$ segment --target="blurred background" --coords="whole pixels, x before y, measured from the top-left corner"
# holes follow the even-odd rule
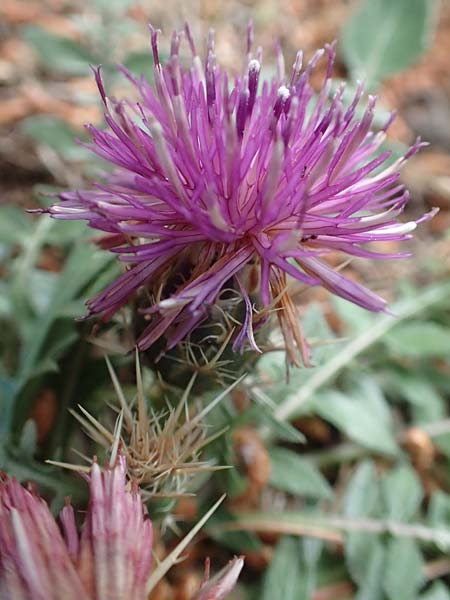
[[[302,296],[301,310],[305,329],[314,344],[315,369],[294,371],[289,382],[284,381],[283,358],[278,352],[263,357],[251,382],[229,398],[211,420],[210,427],[230,426],[223,439],[209,447],[207,458],[236,468],[211,477],[197,496],[152,507],[169,533],[161,535],[157,551],[164,557],[180,530],[194,521],[221,491],[229,494],[226,509],[217,514],[185,562],[163,581],[151,598],[186,600],[206,553],[221,563],[234,553],[246,555],[246,569],[235,597],[271,599],[450,600],[450,298],[450,2],[446,0],[196,0],[184,2],[172,0],[1,0],[0,11],[0,468],[20,478],[37,482],[56,510],[67,493],[81,504],[85,496],[76,479],[44,463],[46,458],[76,462],[72,448],[89,455],[100,451],[94,441],[87,441],[68,411],[80,403],[99,419],[115,396],[102,354],[109,353],[126,393],[135,394],[132,359],[122,356],[114,333],[94,339],[92,325],[73,321],[84,312],[84,301],[114,276],[118,267],[86,242],[91,235],[83,223],[55,223],[46,216],[29,215],[24,209],[46,207],[54,190],[82,186],[99,171],[100,163],[74,139],[87,140],[84,123],[102,124],[101,106],[89,64],[101,65],[109,94],[122,97],[132,93],[114,65],[121,62],[135,74],[153,78],[147,22],[161,29],[161,57],[167,58],[171,31],[188,20],[197,40],[206,40],[208,29],[215,28],[217,61],[235,74],[244,68],[247,21],[255,23],[255,46],[263,46],[263,77],[270,78],[274,68],[274,41],[280,40],[288,66],[300,47],[310,58],[316,49],[336,38],[339,51],[333,77],[348,82],[349,98],[357,80],[364,79],[369,92],[379,95],[376,125],[381,126],[392,109],[399,113],[386,142],[396,158],[419,136],[431,145],[410,161],[401,176],[413,195],[404,219],[415,218],[437,205],[440,214],[417,230],[409,245],[414,258],[400,261],[354,261],[349,267],[351,275],[391,301],[395,318],[367,314],[318,290]],[[149,398],[178,393],[164,387],[154,374],[143,370]],[[312,80],[319,86],[326,67],[320,62]],[[396,242],[385,243],[383,250],[396,252]]]

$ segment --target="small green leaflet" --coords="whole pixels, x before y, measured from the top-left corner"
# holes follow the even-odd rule
[[[332,489],[326,480],[317,468],[297,453],[287,449],[281,448],[272,448],[269,452],[271,460],[271,465],[270,484],[274,487],[283,491],[296,495],[319,499],[330,499],[333,495]]]
[[[405,69],[414,64],[429,45],[434,29],[437,0],[362,0],[359,7],[353,14],[343,30],[341,42],[342,55],[354,79],[363,79],[369,88],[375,87],[383,78]]]

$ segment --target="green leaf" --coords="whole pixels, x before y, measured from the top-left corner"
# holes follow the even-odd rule
[[[48,291],[48,297],[39,300],[38,314],[28,311],[20,312],[19,307],[28,300],[30,283],[35,262],[41,246],[45,240],[49,218],[38,219],[33,236],[26,244],[25,251],[17,260],[21,264],[16,270],[12,283],[17,307],[15,317],[20,336],[20,353],[15,365],[10,385],[2,388],[2,409],[6,416],[7,427],[22,427],[39,382],[38,378],[50,372],[58,370],[58,361],[77,338],[79,334],[71,317],[65,316],[67,310],[74,306],[74,302],[85,299],[86,290],[94,281],[96,285],[112,263],[111,257],[106,253],[96,252],[91,244],[79,244],[72,249],[61,272]]]
[[[289,537],[284,537],[278,544],[269,567],[264,576],[261,600],[303,600],[302,587],[302,574],[300,569],[301,557],[301,547],[297,539]]]
[[[416,321],[400,325],[393,330],[385,339],[385,341],[391,351],[397,354],[404,356],[416,358],[424,358],[446,356],[450,356],[450,329],[432,322],[420,322]]]
[[[254,406],[257,410],[260,421],[270,427],[271,434],[276,438],[283,441],[293,443],[305,443],[306,439],[304,435],[289,423],[276,419],[271,409],[265,406]]]
[[[124,66],[134,75],[138,77],[143,74],[149,81],[153,78],[153,58],[151,52],[147,51],[139,51],[131,53],[127,56],[124,62]]]
[[[416,371],[416,375],[412,374],[410,369],[400,372],[393,368],[383,375],[383,385],[386,392],[393,396],[400,396],[401,399],[409,403],[413,418],[413,423],[420,424],[436,421],[446,417],[446,408],[444,400],[442,396],[436,388],[434,379],[427,374]]]
[[[351,377],[351,384],[346,387],[352,390],[351,396],[359,401],[364,403],[366,409],[386,430],[391,431],[392,425],[391,410],[380,387],[373,377],[367,376],[363,376],[359,375]]]
[[[8,431],[9,431],[13,415],[14,403],[18,389],[18,383],[15,381],[4,377],[0,377],[0,411],[2,416],[0,420],[0,430],[1,438],[4,439]]]
[[[450,593],[448,588],[442,581],[436,581],[431,587],[428,591],[420,595],[420,600],[450,600]]]
[[[365,403],[364,398],[354,399],[335,391],[328,391],[316,397],[313,407],[314,412],[337,427],[348,437],[363,446],[383,454],[394,455],[398,452],[398,447],[388,424],[384,423],[378,419],[378,410]]]
[[[358,592],[355,597],[355,600],[383,600],[382,583],[385,570],[385,558],[386,552],[383,544],[374,538],[374,542],[370,549],[370,553],[368,553],[365,572],[359,583],[359,587]]]
[[[69,221],[57,220],[54,227],[52,227],[47,236],[46,241],[49,244],[59,246],[63,248],[69,247],[78,241],[84,238],[88,239],[92,234],[92,230],[87,226],[85,222]]]
[[[433,437],[433,441],[435,445],[439,450],[441,452],[450,460],[450,433],[442,433],[444,434],[437,435]]]
[[[56,35],[49,32],[38,26],[31,25],[24,28],[22,32],[25,41],[29,43],[38,54],[42,62],[48,69],[57,71],[64,74],[75,75],[87,75],[89,71],[89,64],[94,64],[98,62],[97,58],[88,50],[80,44],[68,38]]]
[[[304,576],[303,578],[305,590],[305,600],[308,600],[312,597],[317,585],[319,561],[323,550],[324,544],[322,540],[311,538],[306,536],[302,540]]]
[[[438,527],[440,526],[448,528],[450,527],[450,496],[441,490],[437,490],[433,492],[430,500],[427,517],[427,522],[430,527]]]
[[[383,479],[381,483],[383,495],[385,502],[389,518],[398,521],[408,521],[415,515],[421,503],[423,496],[421,482],[413,469],[405,464],[391,470]]]
[[[233,429],[251,421],[256,421],[259,425],[266,426],[270,429],[271,435],[276,439],[292,443],[304,443],[306,440],[305,436],[292,425],[289,423],[276,419],[271,408],[262,404],[253,404],[250,408],[233,420],[230,425]]]
[[[30,304],[35,314],[39,315],[44,313],[52,297],[53,289],[57,282],[58,274],[56,273],[39,269],[34,269],[29,272],[28,282],[30,287],[33,291],[29,298]]]
[[[31,221],[25,214],[23,209],[15,206],[5,206],[0,209],[0,243],[8,245],[20,243],[24,237],[31,230]]]
[[[424,579],[424,563],[420,552],[415,541],[410,539],[402,538],[394,538],[389,541],[387,547],[386,562],[384,578],[384,589],[386,594],[390,600],[410,600],[417,597],[418,591]]]
[[[372,461],[366,460],[359,464],[353,476],[348,485],[344,499],[344,516],[351,518],[355,518],[372,516],[379,503],[380,497],[378,481],[375,467]],[[360,585],[365,587],[372,558],[378,552],[377,548],[378,544],[377,537],[365,532],[352,532],[347,535],[345,547],[346,562],[352,579]]]
[[[332,306],[340,320],[344,321],[346,327],[346,331],[353,333],[361,333],[367,330],[372,324],[375,317],[374,314],[342,298],[334,296],[331,299]]]
[[[27,380],[39,377],[50,373],[54,373],[58,372],[58,364],[56,360],[50,356],[46,356],[41,360],[37,361],[34,365],[28,376]]]
[[[40,319],[28,333],[24,346],[20,376],[23,377],[28,376],[31,372],[40,352],[45,351],[44,346],[52,325],[64,311],[68,303],[79,296],[94,277],[97,278],[111,260],[108,254],[96,251],[90,244],[82,244],[74,248],[70,254],[60,275],[53,289],[53,293],[47,304],[47,309]]]
[[[21,126],[22,131],[36,142],[47,146],[67,160],[80,161],[91,155],[89,151],[85,148],[76,144],[76,139],[84,136],[73,129],[64,121],[58,118],[44,115],[31,116],[22,121]]]
[[[36,422],[32,419],[28,419],[23,427],[19,442],[18,449],[21,458],[25,457],[29,459],[32,459],[36,451],[37,437],[37,429]]]
[[[436,0],[362,0],[359,7],[353,14],[343,30],[342,37],[342,49],[344,60],[349,68],[354,79],[364,79],[371,88],[385,77],[407,68],[415,63],[429,45],[434,28],[434,18],[437,4]]]
[[[296,495],[320,499],[329,499],[333,497],[332,489],[326,480],[317,468],[298,454],[292,451],[282,448],[272,448],[269,452],[271,460],[271,472],[269,481],[272,486],[283,491]]]
[[[372,515],[379,501],[380,497],[379,488],[376,470],[373,462],[369,460],[365,460],[358,465],[348,485],[344,499],[344,515],[348,517],[359,517]]]
[[[126,14],[130,6],[137,3],[137,0],[93,0],[92,4],[94,5],[96,11],[102,13],[106,12],[114,14],[117,17],[124,17]]]
[[[257,552],[261,550],[261,543],[257,536],[251,532],[243,531],[229,532],[217,531],[217,526],[224,522],[233,522],[235,518],[232,512],[221,506],[218,511],[210,518],[206,527],[210,536],[219,543],[234,552],[239,553],[247,551],[253,551]]]
[[[10,447],[6,444],[7,439],[5,435],[0,444],[0,470],[5,472],[10,476],[14,476],[21,482],[33,482],[37,484],[41,493],[50,490],[55,492],[60,499],[60,508],[62,508],[65,496],[71,496],[72,500],[75,505],[81,502],[86,503],[87,487],[83,481],[78,475],[69,474],[32,459],[25,460],[23,455],[18,457],[17,449]]]
[[[38,373],[41,375],[48,371],[58,370],[57,360],[62,356],[79,337],[79,333],[76,328],[74,321],[71,319],[59,319],[52,327],[46,340],[44,350],[45,354],[42,360],[37,362],[31,376],[35,377]]]
[[[280,419],[288,419],[303,413],[310,408],[310,401],[320,388],[334,380],[341,371],[349,367],[354,360],[361,354],[366,352],[383,338],[394,326],[398,326],[398,323],[433,307],[441,306],[448,302],[448,298],[450,291],[450,282],[446,280],[429,286],[423,290],[419,290],[394,305],[391,310],[398,316],[385,315],[372,317],[368,326],[365,327],[345,345],[340,345],[338,352],[335,346],[328,347],[330,355],[323,359],[315,369],[302,369],[303,377],[296,380],[286,394],[284,389],[276,390],[276,398],[272,389],[268,392],[279,404],[275,410],[275,416]],[[268,367],[267,362],[263,367]],[[272,374],[268,373],[269,379]],[[264,369],[260,371],[265,374]],[[264,357],[259,362],[263,361]]]

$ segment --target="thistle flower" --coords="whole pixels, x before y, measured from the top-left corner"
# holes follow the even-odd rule
[[[92,151],[115,166],[115,170],[92,189],[62,193],[48,212],[57,219],[86,219],[92,228],[108,233],[103,242],[128,268],[119,278],[87,303],[89,315],[100,314],[107,319],[141,289],[147,305],[140,309],[149,321],[137,342],[139,349],[147,349],[162,336],[170,350],[205,320],[217,300],[230,288],[239,294],[246,312],[233,344],[234,350],[248,345],[258,351],[253,330],[262,326],[270,309],[276,307],[290,362],[299,364],[298,350],[305,364],[309,364],[309,348],[303,336],[295,306],[287,291],[288,277],[307,286],[320,286],[370,311],[384,311],[387,303],[379,296],[331,268],[321,257],[339,251],[352,257],[395,258],[405,254],[379,254],[365,245],[372,242],[406,240],[421,220],[401,223],[397,220],[408,200],[408,193],[399,181],[399,168],[423,146],[419,139],[398,161],[388,165],[390,151],[379,151],[394,114],[377,134],[371,130],[377,98],[369,96],[364,114],[358,119],[356,111],[364,92],[360,83],[352,101],[344,108],[344,84],[330,98],[331,74],[336,52],[333,43],[318,51],[302,71],[302,52],[297,54],[291,73],[286,75],[281,50],[277,47],[277,74],[269,81],[260,82],[262,51],[252,54],[252,27],[248,27],[246,65],[243,75],[233,79],[216,64],[213,33],[209,34],[205,61],[201,60],[188,26],[183,33],[173,32],[169,61],[163,66],[158,53],[157,31],[151,28],[154,69],[154,89],[144,78],[136,79],[123,67],[119,67],[140,94],[140,102],[120,102],[106,96],[99,68],[94,71],[109,130],[86,126],[93,138]],[[315,95],[310,83],[310,74],[324,53],[329,60],[321,90]],[[189,69],[180,65],[180,44],[184,36],[193,55]]]
[[[90,499],[81,536],[77,532],[74,510],[68,500],[60,514],[62,533],[44,500],[32,489],[27,490],[14,479],[4,476],[0,482],[0,597],[5,599],[56,600],[145,600],[159,576],[155,571],[150,579],[152,556],[152,522],[148,519],[136,484],[126,484],[126,458],[120,454],[114,467],[102,471],[95,461],[86,477],[89,483]],[[233,588],[243,565],[242,559],[235,559],[200,589],[198,599],[222,600]],[[217,506],[217,504],[194,528],[179,545],[174,558],[170,556],[157,566],[162,578],[165,573],[164,563],[172,564],[199,528]],[[205,596],[205,586],[209,595]]]
[[[102,471],[95,461],[87,478],[89,483],[90,500],[81,537],[77,533],[74,511],[68,502],[60,514],[63,536],[46,503],[34,491],[26,490],[14,479],[5,478],[0,484],[0,597],[5,598],[29,598],[35,600],[46,600],[64,598],[70,600],[101,600],[146,599],[146,587],[151,565],[152,537],[152,524],[147,517],[136,486],[127,486],[125,457],[121,456],[114,467]]]

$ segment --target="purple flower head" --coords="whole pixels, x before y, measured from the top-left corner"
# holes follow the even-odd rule
[[[423,146],[418,140],[402,158],[386,165],[391,152],[379,152],[393,115],[379,133],[371,131],[376,99],[369,96],[364,114],[358,119],[356,112],[364,91],[360,84],[349,106],[343,106],[344,85],[330,97],[331,75],[335,54],[333,43],[318,51],[303,69],[300,51],[289,75],[285,73],[282,52],[277,48],[277,74],[269,81],[260,81],[262,53],[251,54],[252,28],[248,29],[246,65],[243,75],[233,78],[216,64],[213,32],[208,37],[206,58],[202,61],[187,25],[183,33],[173,32],[169,61],[163,66],[158,55],[157,31],[151,28],[154,69],[154,86],[119,67],[140,94],[140,102],[120,102],[106,96],[99,68],[94,73],[104,106],[107,131],[88,125],[93,138],[92,151],[115,166],[114,171],[91,189],[60,194],[60,201],[48,209],[53,218],[87,220],[92,228],[108,233],[103,243],[128,267],[119,278],[87,303],[89,314],[102,314],[106,319],[126,303],[139,290],[146,289],[147,304],[142,310],[149,322],[137,342],[139,349],[147,349],[162,336],[171,349],[206,319],[209,310],[226,288],[233,287],[241,296],[246,315],[235,338],[234,348],[257,347],[252,330],[263,322],[269,308],[275,307],[286,344],[289,361],[298,364],[298,350],[308,365],[309,352],[293,302],[286,289],[288,277],[309,286],[321,285],[339,296],[372,311],[384,311],[385,300],[331,268],[321,257],[339,250],[351,256],[373,258],[406,256],[397,254],[381,255],[366,247],[369,242],[408,239],[417,222],[400,223],[398,219],[408,200],[408,193],[399,181],[399,168]],[[321,90],[315,96],[309,80],[312,71],[324,53],[329,61]],[[180,65],[180,43],[186,38],[192,57],[189,69]]]
[[[14,599],[18,598],[41,599],[60,598],[70,600],[117,600],[125,598],[132,600],[143,600],[147,598],[146,585],[150,574],[152,558],[152,523],[148,518],[136,484],[126,482],[126,464],[124,456],[119,456],[115,465],[102,471],[95,461],[87,478],[89,485],[90,499],[81,536],[78,535],[74,510],[68,501],[60,514],[62,533],[44,500],[35,493],[27,490],[13,478],[1,477],[0,482],[0,597]]]

